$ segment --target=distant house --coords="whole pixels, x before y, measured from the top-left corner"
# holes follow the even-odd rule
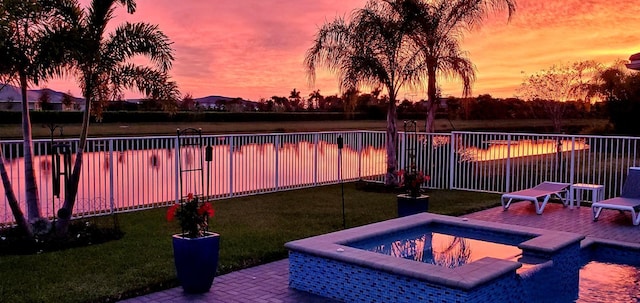
[[[39,99],[43,93],[49,93],[49,102],[50,110],[83,110],[84,106],[84,99],[72,97],[72,104],[65,106],[62,101],[63,99],[64,93],[63,93],[48,89],[43,89],[39,90],[27,90],[27,96],[28,106],[30,110],[41,110]],[[21,106],[22,96],[20,88],[10,85],[4,85],[4,87],[0,84],[1,89],[0,92],[0,110],[7,111],[21,111]]]
[[[448,108],[449,104],[448,105],[450,97],[439,97],[438,101],[435,104],[438,112],[446,112]],[[419,107],[426,111],[427,110],[427,106],[428,104],[426,100],[421,100],[419,103]]]
[[[233,98],[221,96],[209,96],[205,97],[193,99],[200,108],[208,110],[227,111],[233,111],[237,112],[242,111],[255,111],[257,108],[257,103],[253,101],[244,100],[241,98]]]
[[[198,108],[206,110],[229,111],[255,111],[258,109],[257,102],[245,100],[241,98],[233,98],[221,96],[210,96],[206,97],[192,99]],[[27,95],[30,110],[42,110],[39,100],[43,93],[49,94],[49,110],[84,110],[84,99],[72,97],[72,104],[65,106],[62,101],[65,94],[60,92],[48,89],[42,89],[38,90],[28,90]],[[0,86],[0,111],[21,111],[21,98],[20,88],[6,84],[3,88],[1,83]],[[142,103],[142,99],[130,99],[123,102],[130,105],[138,106]]]
[[[636,54],[631,55],[629,59],[629,63],[625,64],[628,69],[636,70],[640,70],[640,53],[636,53]]]
[[[21,111],[21,105],[22,95],[19,88],[9,85],[5,85],[0,91],[0,110],[13,111]],[[27,92],[27,100],[29,104],[29,109],[33,110],[37,108],[37,101],[38,97],[34,94]]]

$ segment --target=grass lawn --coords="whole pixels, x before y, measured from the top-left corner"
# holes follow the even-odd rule
[[[267,122],[187,122],[137,123],[90,123],[89,135],[93,137],[126,136],[176,135],[176,128],[202,128],[204,134],[253,133],[296,132],[345,130],[374,130],[385,131],[387,122],[383,120],[349,120],[345,121],[289,121]],[[442,132],[456,130],[460,131],[483,130],[503,131],[507,130],[516,131],[523,129],[550,127],[552,122],[547,119],[525,120],[450,120],[438,119],[435,123],[435,131]],[[563,120],[564,126],[576,126],[587,129],[601,129],[607,124],[606,120],[599,119]],[[22,132],[20,124],[0,124],[0,131],[3,139],[22,139]],[[81,124],[62,124],[64,137],[77,138],[81,128]],[[51,130],[40,125],[33,125],[33,138],[49,138]],[[419,120],[417,126],[418,131],[423,131],[425,120]],[[403,121],[398,121],[398,128],[402,129]],[[56,132],[56,137],[60,133]]]
[[[165,218],[166,208],[120,214],[116,217],[125,236],[120,240],[92,246],[34,255],[12,256],[0,256],[0,302],[104,302],[177,286],[173,264],[173,255],[170,235],[179,231],[176,222],[167,222]],[[299,190],[221,200],[214,203],[216,213],[210,229],[221,234],[221,248],[218,275],[236,270],[286,258],[287,252],[283,246],[285,242],[342,229],[342,211],[341,190],[339,185],[334,185]],[[354,183],[344,184],[345,195],[346,226],[353,227],[396,217],[395,194],[358,191]],[[459,215],[499,205],[499,195],[473,192],[439,190],[427,192],[430,196],[430,211],[438,214]],[[95,221],[112,220],[109,216]]]

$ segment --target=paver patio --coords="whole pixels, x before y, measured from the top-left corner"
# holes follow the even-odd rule
[[[494,208],[466,215],[464,217],[481,220],[546,229],[571,232],[581,234],[590,237],[612,240],[636,243],[640,243],[640,226],[636,226],[632,225],[630,213],[611,210],[604,210],[597,222],[593,222],[591,208],[583,206],[571,209],[559,203],[549,203],[545,208],[543,214],[537,216],[534,206],[529,202],[519,202],[511,205],[507,211],[503,211],[501,207]]]
[[[199,295],[186,294],[178,287],[122,301],[126,303],[159,302],[179,302],[264,303],[336,303],[336,301],[316,296],[288,288],[288,261],[287,259],[239,271],[216,277],[211,292]],[[640,226],[632,226],[629,214],[616,211],[603,211],[599,221],[593,223],[591,207],[565,208],[561,204],[551,203],[547,205],[542,215],[537,215],[533,206],[528,202],[519,202],[511,205],[508,211],[503,211],[501,207],[494,208],[466,215],[464,217],[488,221],[578,233],[590,237],[634,243],[640,243]]]

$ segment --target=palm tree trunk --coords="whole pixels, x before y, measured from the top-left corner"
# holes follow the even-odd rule
[[[18,202],[14,192],[4,163],[4,159],[1,147],[0,149],[0,174],[9,206],[11,210],[17,225],[20,230],[22,230],[25,235],[31,238],[33,234],[31,227],[27,222],[21,209]]]
[[[436,72],[435,65],[427,67],[428,76],[427,105],[426,130],[428,132],[434,132],[434,126],[436,110],[438,105],[437,95],[436,78]]]
[[[41,214],[39,202],[39,197],[34,168],[33,163],[33,148],[32,133],[27,96],[27,76],[24,71],[20,71],[19,74],[22,97],[22,119],[23,141],[25,173],[25,184],[27,212],[27,217],[30,223],[41,218]]]
[[[90,117],[91,96],[85,93],[85,109],[83,115],[83,122],[78,146],[77,148],[75,162],[65,190],[65,197],[63,206],[58,213],[59,219],[57,222],[56,231],[59,235],[63,235],[67,233],[70,220],[72,215],[72,211],[76,201],[83,161],[83,155],[87,140]],[[86,91],[90,91],[91,88],[86,85]]]
[[[394,186],[398,184],[398,180],[396,174],[398,166],[397,161],[397,144],[398,138],[396,120],[396,109],[395,98],[390,97],[388,110],[387,115],[386,149],[387,155],[387,171],[385,175],[385,185],[390,186]]]

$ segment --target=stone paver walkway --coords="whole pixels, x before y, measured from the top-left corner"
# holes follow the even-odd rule
[[[583,206],[574,208],[564,207],[559,203],[548,203],[542,215],[536,215],[534,206],[529,202],[518,202],[512,204],[507,211],[503,211],[501,207],[489,209],[463,216],[474,219],[553,230],[572,232],[592,237],[613,240],[636,243],[640,243],[640,226],[636,226],[632,225],[631,217],[629,212],[621,212],[614,210],[603,210],[598,221],[593,222],[591,208]]]
[[[210,292],[202,294],[185,294],[180,287],[170,289],[122,301],[127,303],[168,302],[209,302],[232,303],[338,303],[336,301],[288,288],[288,269],[289,263],[287,259],[230,273],[215,278]]]
[[[213,286],[209,293],[197,295],[186,294],[178,287],[122,301],[126,303],[159,302],[198,302],[245,303],[337,303],[337,301],[316,296],[288,288],[288,260],[283,260],[223,275],[215,278]],[[542,215],[537,215],[533,206],[528,202],[519,202],[511,205],[509,210],[503,211],[501,207],[494,208],[467,215],[465,217],[481,220],[577,233],[593,237],[635,243],[640,243],[640,226],[632,226],[629,214],[611,210],[604,210],[598,222],[592,222],[591,207],[583,207],[571,209],[565,208],[560,204],[550,203],[546,206]]]

